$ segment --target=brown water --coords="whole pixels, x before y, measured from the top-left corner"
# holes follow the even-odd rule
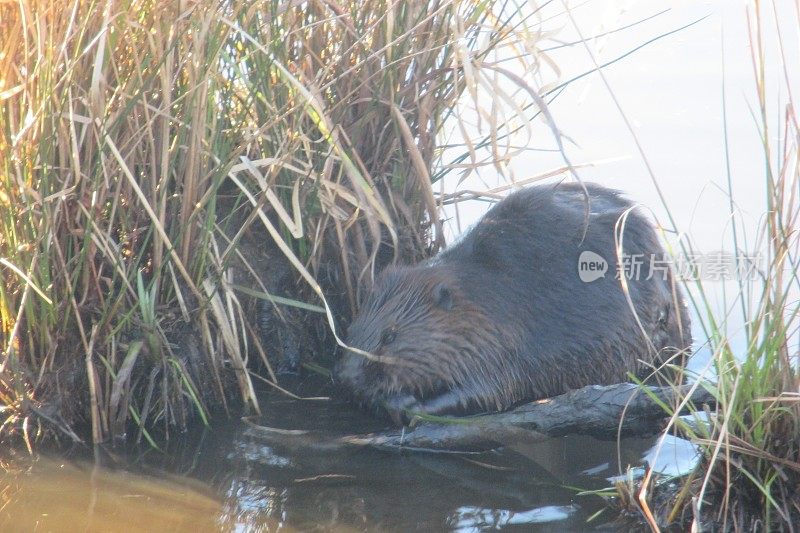
[[[222,501],[203,485],[189,480],[151,477],[105,468],[86,461],[67,460],[46,456],[31,458],[17,458],[0,477],[0,531],[7,532],[54,531],[102,531],[129,532],[146,530],[155,531],[212,531],[224,524],[224,509]]]
[[[575,436],[528,444],[522,443],[499,451],[475,455],[388,452],[362,448],[319,451],[264,441],[244,424],[223,421],[170,443],[165,453],[146,447],[118,450],[98,448],[91,457],[88,450],[75,449],[69,458],[44,455],[31,459],[17,454],[0,481],[0,531],[271,531],[276,530],[475,531],[500,527],[530,531],[570,531],[608,528],[609,513],[587,524],[588,518],[605,506],[598,496],[577,496],[578,490],[605,488],[629,465],[641,467],[654,439],[625,439],[618,450],[616,443]],[[333,435],[382,429],[383,423],[338,402],[298,401],[275,397],[265,405],[271,412],[258,423],[286,429],[312,429]],[[682,457],[691,461],[693,451],[683,450]],[[624,468],[618,469],[618,452]]]

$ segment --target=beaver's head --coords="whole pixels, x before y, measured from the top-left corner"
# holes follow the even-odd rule
[[[392,268],[382,274],[348,330],[347,344],[356,350],[346,352],[335,367],[334,381],[359,403],[373,410],[387,412],[396,422],[404,420],[404,412],[446,394],[463,393],[463,408],[474,407],[475,397],[469,393],[487,369],[480,359],[494,348],[488,338],[491,329],[478,305],[467,297],[455,276],[441,265]]]

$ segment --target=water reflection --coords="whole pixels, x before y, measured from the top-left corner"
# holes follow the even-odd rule
[[[298,448],[296,439],[285,444],[264,438],[244,424],[213,428],[197,441],[195,449],[181,444],[182,453],[156,454],[146,453],[134,458],[140,464],[184,474],[208,482],[224,501],[222,522],[252,528],[263,524],[286,525],[303,530],[370,530],[393,531],[430,530],[475,530],[483,528],[518,526],[551,530],[547,525],[557,520],[560,529],[587,530],[596,526],[585,521],[603,507],[605,503],[596,496],[576,496],[578,490],[593,490],[609,486],[608,478],[625,471],[626,467],[651,463],[656,439],[624,439],[620,445],[578,435],[534,443],[516,442],[496,452],[465,455],[389,452],[362,448],[323,449],[309,445]],[[314,428],[320,434],[362,433],[381,429],[383,424],[343,403],[285,402],[258,421],[261,425],[289,429]],[[667,442],[662,453],[666,460],[696,453]]]
[[[644,456],[643,460],[654,471],[666,476],[678,476],[691,471],[698,463],[701,457],[699,451],[695,445],[683,439],[668,434],[662,436],[658,441]]]
[[[18,460],[0,475],[0,531],[8,532],[51,531],[210,531],[227,527],[222,502],[200,483],[187,480],[173,481],[167,475],[160,478],[142,476],[128,472],[97,467],[89,463],[58,460],[45,456],[32,460]]]
[[[552,531],[556,522],[559,530],[590,530],[602,525],[602,520],[586,521],[605,506],[598,496],[577,496],[580,490],[602,489],[629,466],[656,464],[670,475],[693,464],[694,448],[680,440],[666,440],[656,459],[657,439],[624,439],[619,445],[579,435],[533,443],[516,442],[497,451],[465,455],[391,452],[361,448],[327,448],[297,445],[297,441],[266,441],[246,424],[223,421],[169,444],[164,453],[147,448],[96,451],[94,458],[77,455],[70,461],[43,458],[12,461],[14,468],[2,476],[0,494],[0,531],[133,531],[265,531],[286,530],[473,531],[494,528]],[[384,424],[342,403],[286,401],[278,397],[264,404],[273,407],[258,423],[285,429],[314,428],[321,436],[376,431]]]
[[[448,522],[452,525],[452,529],[459,532],[482,531],[489,529],[498,529],[511,525],[525,525],[542,524],[563,521],[576,511],[576,506],[545,506],[521,512],[515,512],[507,510],[500,510],[466,507],[457,509],[452,517]]]
[[[567,473],[558,462],[540,464],[513,450],[466,456],[413,453],[409,454],[363,449],[317,452],[292,450],[259,443],[253,435],[243,431],[236,438],[235,449],[247,451],[244,456],[228,458],[239,465],[222,488],[228,499],[227,512],[238,517],[267,516],[306,530],[337,526],[395,531],[464,528],[469,520],[476,527],[481,520],[487,524],[538,523],[575,517],[573,527],[582,526],[586,517],[603,505],[600,501],[584,501],[574,505],[575,492],[564,487],[565,480],[586,487],[606,483],[601,479],[592,480],[571,469]],[[552,508],[564,511],[560,513],[544,511]],[[286,461],[286,454],[293,454],[292,461]],[[605,446],[610,452],[615,446]]]

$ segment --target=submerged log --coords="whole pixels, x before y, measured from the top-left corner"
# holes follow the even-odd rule
[[[674,407],[691,395],[685,405],[714,405],[714,397],[702,387],[695,385],[686,385],[675,387],[642,387],[628,383],[606,386],[589,386],[552,398],[526,403],[506,412],[468,417],[439,418],[435,421],[420,421],[413,427],[359,435],[332,436],[312,431],[281,430],[258,425],[250,420],[248,434],[274,442],[294,446],[328,449],[347,446],[365,446],[388,449],[403,449],[433,451],[476,452],[486,451],[517,440],[540,440],[572,434],[585,434],[601,439],[650,436],[659,432],[667,415],[663,405]]]

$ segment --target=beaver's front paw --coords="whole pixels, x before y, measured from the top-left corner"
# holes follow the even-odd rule
[[[396,426],[401,426],[408,425],[412,419],[415,413],[422,412],[423,408],[418,399],[409,394],[396,394],[385,399],[384,406],[388,415]]]

